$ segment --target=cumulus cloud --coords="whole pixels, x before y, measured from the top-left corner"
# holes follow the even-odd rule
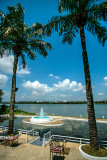
[[[64,90],[66,90],[70,88],[70,80],[68,79],[63,80],[61,83],[61,81],[57,83],[59,84],[54,84],[53,83],[54,87]]]
[[[99,97],[100,96],[104,95],[104,93],[98,93]]]
[[[23,82],[23,87],[27,89],[32,89],[33,90],[32,94],[42,93],[46,93],[51,92],[55,90],[55,88],[50,87],[46,84],[41,84],[41,83],[37,81],[33,82],[28,81],[24,83]]]
[[[107,76],[105,76],[104,79],[104,81],[107,81]]]
[[[26,68],[24,70],[21,66],[21,70],[18,66],[17,73],[19,75],[26,75],[30,74],[29,68],[26,66]]]
[[[70,88],[75,92],[82,90],[83,90],[84,87],[83,86],[81,83],[77,83],[76,81],[72,81],[70,84]]]
[[[47,75],[50,77],[54,77],[54,75],[52,74]]]
[[[5,56],[7,55],[3,56],[4,57],[0,58],[0,70],[5,73],[12,74],[13,70],[13,66],[14,56],[10,55],[11,56]]]
[[[22,86],[26,89],[27,89],[31,90],[33,95],[38,94],[46,94],[51,92],[52,93],[56,91],[58,92],[63,91],[65,92],[66,91],[70,90],[74,92],[78,92],[79,91],[84,90],[84,86],[80,83],[78,83],[75,81],[70,82],[70,80],[68,79],[66,79],[61,82],[56,83],[58,84],[53,84],[53,87],[49,87],[47,84],[43,84],[38,81],[31,82],[29,81],[23,83]],[[67,94],[69,93],[63,94],[64,93],[60,94],[60,97],[69,97],[73,95]]]
[[[1,74],[0,75],[0,86],[1,88],[4,87],[9,78],[8,76]]]
[[[76,81],[69,82],[71,81],[68,79],[63,80],[61,83],[61,81],[57,83],[59,84],[53,84],[55,88],[57,88],[63,90],[69,90],[70,89],[74,91],[75,92],[79,91],[85,88],[84,87],[81,83],[77,83]]]
[[[13,55],[9,55],[9,56],[4,55],[1,59],[0,57],[0,70],[5,73],[10,74],[14,73],[13,72],[13,70],[14,56]],[[26,66],[26,67],[24,70],[21,65],[21,67],[18,66],[17,69],[17,74],[20,76],[30,74],[29,68]]]
[[[50,77],[52,77],[56,79],[60,79],[60,77],[59,76],[55,76],[52,74],[47,75]]]

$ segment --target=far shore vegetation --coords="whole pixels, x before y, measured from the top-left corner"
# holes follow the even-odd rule
[[[16,104],[87,104],[87,101],[18,101],[16,102],[14,103]],[[94,104],[107,104],[107,100],[103,100],[101,101],[94,101]],[[5,102],[7,101],[3,102],[1,103],[3,104],[10,104],[10,102]]]
[[[35,113],[31,113],[24,111],[20,109],[18,109],[18,106],[15,106],[14,111],[14,115],[19,115],[17,114],[24,115],[35,115]],[[0,105],[0,115],[7,114],[9,114],[10,108],[9,110],[10,106],[4,105]]]

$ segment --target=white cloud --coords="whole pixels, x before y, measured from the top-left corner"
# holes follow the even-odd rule
[[[0,87],[4,87],[9,78],[8,76],[1,74],[0,75]]]
[[[77,83],[77,84],[78,85],[74,86],[73,91],[76,92],[82,90],[84,88],[81,83]]]
[[[74,91],[75,92],[79,91],[85,88],[84,87],[81,83],[77,83],[76,81],[69,82],[71,81],[68,79],[63,80],[61,83],[61,81],[57,83],[59,84],[53,84],[55,88],[57,88],[63,90],[69,90],[70,89]]]
[[[53,84],[55,88],[58,88],[64,90],[70,89],[70,80],[68,79],[63,80],[61,83],[61,81],[57,83],[59,84]]]
[[[71,91],[76,92],[77,92],[84,89],[84,86],[80,83],[75,82],[77,81],[71,81],[71,83],[69,79],[66,79],[61,82],[56,83],[58,84],[53,84],[53,86],[51,87],[47,85],[49,84],[43,84],[38,81],[30,82],[32,81],[23,82],[22,86],[26,89],[30,89],[28,90],[32,92],[32,96],[33,98],[35,94],[36,96],[36,100],[39,96],[39,100],[41,97],[41,99],[46,98],[44,99],[48,99],[52,97],[53,97],[52,95],[54,95],[54,98],[56,101],[56,99],[59,100],[59,97],[62,101],[64,97],[65,98],[69,100],[70,97],[71,99],[72,94],[71,96]],[[24,96],[21,97],[24,98]]]
[[[107,76],[105,76],[104,79],[104,81],[107,81]]]
[[[30,72],[27,66],[26,67],[24,70],[21,66],[21,70],[18,66],[17,73],[19,75],[26,75],[30,74]]]
[[[86,89],[84,89],[83,92],[86,93]]]
[[[104,95],[104,93],[98,93],[99,97],[100,96]]]
[[[60,77],[59,76],[55,76],[56,79],[60,79]]]
[[[13,55],[5,56],[7,55],[3,56],[4,57],[0,58],[0,70],[5,73],[10,74],[14,73],[13,72],[13,66],[14,60],[14,56]],[[25,70],[24,68],[23,70],[22,65],[20,68],[18,64],[17,70],[17,74],[20,76],[30,74],[29,68],[26,66]]]
[[[1,58],[0,59],[0,70],[5,73],[12,74],[13,70],[13,66],[14,56],[13,55],[7,56],[6,55]]]
[[[55,88],[50,87],[46,84],[41,84],[41,83],[37,81],[33,82],[28,81],[24,83],[23,82],[23,87],[27,89],[32,89],[33,90],[32,94],[43,93],[43,94],[46,93],[51,92],[55,90]]]
[[[71,97],[73,95],[68,95],[60,94],[60,97]]]
[[[52,74],[47,75],[50,77],[52,77],[56,79],[60,79],[60,77],[59,76],[55,76]]]
[[[104,84],[107,88],[107,83],[105,83]]]
[[[54,75],[52,74],[47,75],[50,77],[54,77]]]
[[[104,81],[107,81],[107,76],[105,76],[104,79]],[[103,83],[104,85],[105,86],[107,87],[107,82]]]

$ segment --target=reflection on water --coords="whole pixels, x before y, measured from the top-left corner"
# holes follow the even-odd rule
[[[43,134],[51,130],[52,135],[53,134],[67,136],[78,137],[85,138],[89,138],[89,133],[88,128],[89,130],[88,123],[89,122],[84,122],[69,120],[64,120],[64,125],[59,127],[51,127],[39,126],[32,124],[26,124],[22,122],[23,118],[15,118],[15,128],[18,129],[18,128],[22,129],[26,129],[30,130],[34,129],[35,131],[39,131],[41,137],[42,135],[43,137]],[[107,140],[107,124],[97,123],[98,131],[98,135],[100,139]],[[7,120],[2,123],[0,123],[0,125],[7,126],[8,126],[8,120]]]

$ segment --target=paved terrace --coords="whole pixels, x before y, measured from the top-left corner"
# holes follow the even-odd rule
[[[18,141],[18,145],[16,144],[14,144],[13,150],[11,146],[7,146],[5,149],[5,146],[2,144],[0,144],[0,160],[25,160],[23,159],[28,160],[50,160],[50,150],[49,145],[45,146],[46,147],[37,146],[27,143],[26,145],[26,135],[22,134],[19,138]],[[86,159],[82,157],[79,153],[78,149],[80,144],[68,142],[65,144],[67,145],[65,146],[69,148],[69,154],[65,156],[63,160],[84,160]],[[55,160],[59,160],[59,158],[57,157],[55,158],[53,159]],[[30,138],[32,138],[31,136]]]

